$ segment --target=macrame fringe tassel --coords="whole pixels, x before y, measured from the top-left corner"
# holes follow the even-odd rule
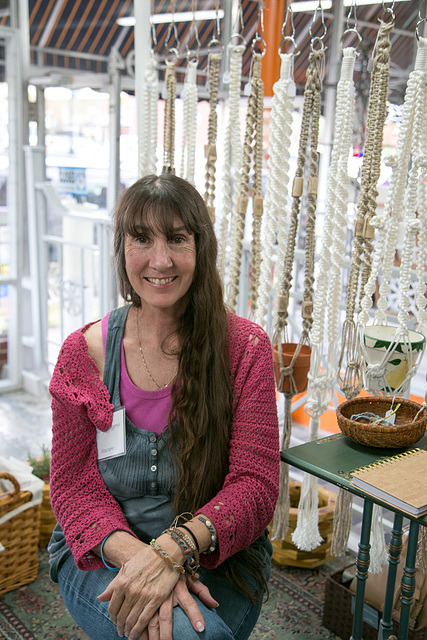
[[[342,557],[347,551],[349,537],[351,532],[352,518],[352,508],[353,498],[351,493],[342,489],[339,489],[337,500],[334,513],[333,533],[331,545],[331,554],[336,557]]]
[[[420,526],[417,547],[416,566],[426,573],[427,573],[427,527],[423,526]]]
[[[378,505],[374,504],[373,509],[371,535],[371,547],[369,572],[372,574],[377,574],[381,572],[382,568],[387,562],[388,558],[384,535],[383,519],[382,514],[382,508]]]
[[[292,540],[296,547],[304,551],[311,551],[318,547],[323,541],[318,528],[318,481],[316,477],[306,474],[302,483],[299,503],[298,508],[297,525],[292,535]]]
[[[290,499],[289,492],[289,465],[281,462],[279,486],[279,494],[274,517],[271,535],[271,540],[280,540],[284,539],[287,533],[289,522]],[[285,393],[284,423],[281,444],[281,449],[285,450],[289,448],[292,424],[291,409],[292,394]]]

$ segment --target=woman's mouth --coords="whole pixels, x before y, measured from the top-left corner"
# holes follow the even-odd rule
[[[154,278],[146,277],[145,279],[149,282],[156,285],[164,285],[169,283],[173,281],[176,277],[177,276],[172,276],[174,277],[164,278]]]

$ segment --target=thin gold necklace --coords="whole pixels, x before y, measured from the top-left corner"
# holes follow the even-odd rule
[[[159,389],[163,389],[167,387],[172,383],[178,373],[176,372],[172,378],[167,384],[161,385],[155,380],[149,369],[143,352],[139,327],[139,315],[137,312],[137,330],[139,345],[139,349],[142,359],[143,363],[148,374],[151,379],[158,388]]]

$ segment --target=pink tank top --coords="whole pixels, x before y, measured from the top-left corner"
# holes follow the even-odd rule
[[[128,374],[125,361],[124,350],[122,340],[121,347],[120,386],[120,396],[122,405],[125,407],[126,415],[136,427],[160,434],[166,428],[168,423],[168,419],[172,404],[171,392],[172,388],[172,384],[163,389],[153,391],[143,390],[133,384]],[[102,318],[102,334],[105,355],[109,313]]]

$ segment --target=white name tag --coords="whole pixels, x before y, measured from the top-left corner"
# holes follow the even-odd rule
[[[121,456],[126,454],[125,420],[125,407],[119,407],[113,411],[112,425],[104,432],[97,429],[96,435],[97,451],[97,457],[99,461],[106,460]]]

